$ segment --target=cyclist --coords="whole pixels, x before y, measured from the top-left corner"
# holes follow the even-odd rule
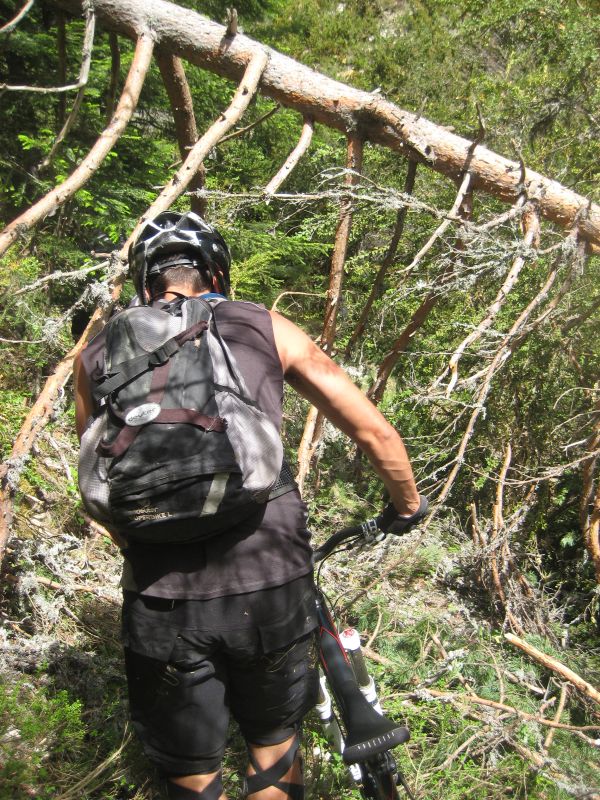
[[[246,791],[251,800],[299,800],[304,796],[297,732],[304,715],[315,704],[318,680],[311,652],[312,632],[316,625],[310,542],[306,528],[306,508],[295,485],[231,530],[201,542],[163,545],[140,544],[117,536],[124,558],[123,638],[132,722],[149,758],[165,776],[169,800],[223,800],[220,772],[230,712],[247,740],[249,755]],[[229,301],[217,303],[213,309],[220,333],[232,351],[253,398],[278,428],[281,424],[284,379],[358,444],[388,489],[401,525],[424,514],[424,500],[419,496],[401,437],[343,372],[303,331],[279,314],[247,302]],[[131,250],[130,259],[141,303],[160,306],[182,296],[225,297],[229,286],[230,254],[221,235],[194,213],[164,212],[145,225]],[[103,363],[104,336],[101,332],[75,362],[76,423],[80,437],[95,409],[90,390],[92,371]]]

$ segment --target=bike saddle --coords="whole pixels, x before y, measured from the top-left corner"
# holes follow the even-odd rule
[[[343,755],[344,762],[349,764],[364,761],[381,752],[388,750],[409,740],[411,734],[407,728],[379,714],[366,699],[358,688],[355,692],[346,691],[344,699],[343,719],[346,730],[345,745]]]

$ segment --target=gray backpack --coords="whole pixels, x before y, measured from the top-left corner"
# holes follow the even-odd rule
[[[231,527],[254,512],[269,499],[295,487],[290,473],[283,468],[283,446],[277,429],[251,398],[232,353],[218,333],[211,302],[197,298],[184,298],[162,307],[141,306],[128,308],[111,319],[105,328],[104,372],[92,376],[92,395],[101,408],[82,436],[79,464],[79,486],[84,506],[94,519],[139,541],[150,543],[199,540]]]

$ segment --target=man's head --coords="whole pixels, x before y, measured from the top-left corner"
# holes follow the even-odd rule
[[[130,263],[140,301],[144,304],[150,299],[163,293],[171,286],[186,287],[186,293],[193,294],[216,288],[226,295],[229,286],[230,253],[225,242],[218,232],[195,213],[163,212],[145,224],[129,252]]]

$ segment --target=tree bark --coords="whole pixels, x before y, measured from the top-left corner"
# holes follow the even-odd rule
[[[169,99],[172,111],[181,158],[184,162],[189,152],[198,139],[198,135],[191,92],[187,80],[181,59],[171,54],[158,50],[155,55]],[[190,200],[191,210],[203,217],[206,212],[206,201],[195,195],[191,195]],[[205,166],[200,164],[197,175],[190,182],[189,188],[193,191],[203,188],[205,177]]]
[[[425,162],[432,168],[456,181],[462,176],[472,143],[417,115],[403,110],[376,95],[355,89],[325,76],[267,47],[271,59],[260,84],[264,94],[318,122],[347,133],[355,131],[364,139],[390,147],[410,158]],[[108,28],[135,39],[142,33],[149,33],[160,47],[229,79],[239,81],[250,59],[262,45],[239,33],[227,38],[226,28],[195,12],[161,0],[95,0],[94,6],[98,19]],[[540,214],[566,229],[571,229],[580,210],[589,209],[587,217],[579,222],[580,235],[595,248],[600,248],[600,207],[558,183],[531,170],[526,170],[523,187],[520,164],[498,155],[482,146],[478,146],[469,166],[474,187],[513,204],[524,189],[530,198],[539,197]],[[54,4],[77,15],[82,13],[85,0],[52,0]]]

